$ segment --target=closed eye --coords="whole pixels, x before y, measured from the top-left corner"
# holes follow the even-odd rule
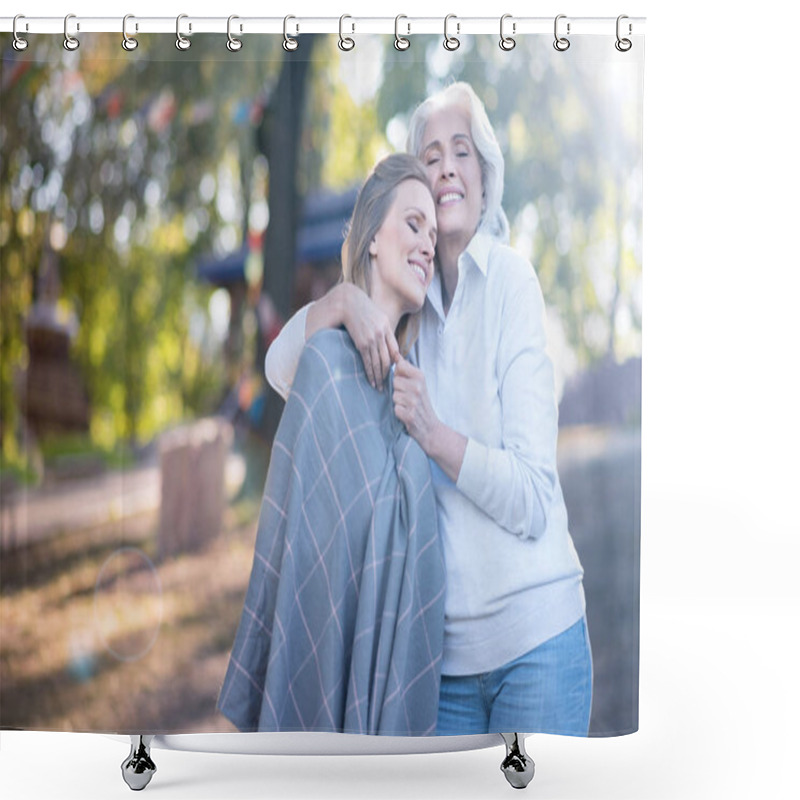
[[[453,137],[453,144],[455,153],[457,157],[469,157],[473,151],[473,144],[471,138],[464,134],[458,134]]]
[[[424,154],[424,159],[426,166],[436,163],[440,158],[441,155],[440,148],[437,143],[432,143],[426,150]]]

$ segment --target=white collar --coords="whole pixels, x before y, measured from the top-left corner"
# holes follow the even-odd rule
[[[463,279],[463,272],[464,264],[470,261],[475,265],[481,274],[486,277],[490,252],[495,242],[494,238],[487,233],[478,230],[459,257],[458,261],[459,271],[459,281]],[[441,320],[444,321],[445,315],[443,307],[441,273],[437,268],[427,292],[427,299]]]

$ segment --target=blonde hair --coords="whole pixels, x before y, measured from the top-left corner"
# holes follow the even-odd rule
[[[481,172],[485,203],[477,229],[485,232],[504,243],[509,241],[509,223],[502,206],[504,179],[504,158],[483,104],[469,84],[464,82],[454,82],[442,90],[430,96],[416,108],[410,120],[406,151],[421,158],[425,128],[432,113],[450,107],[455,107],[465,111],[470,121],[470,134],[477,151]]]
[[[376,164],[358,194],[353,212],[342,248],[342,280],[356,285],[369,295],[371,291],[371,263],[369,247],[384,221],[394,200],[397,187],[408,179],[418,180],[430,191],[430,185],[424,167],[414,155],[400,153],[387,156]],[[419,312],[404,315],[399,322],[395,333],[401,352],[405,357],[419,333]]]

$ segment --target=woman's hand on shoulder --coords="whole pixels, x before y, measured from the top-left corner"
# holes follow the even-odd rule
[[[341,284],[342,319],[345,327],[362,357],[367,377],[372,387],[382,391],[384,381],[392,364],[400,358],[400,350],[393,330],[387,316],[369,297],[365,292],[352,284]]]

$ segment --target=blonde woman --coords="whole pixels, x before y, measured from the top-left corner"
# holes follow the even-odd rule
[[[255,556],[246,598],[218,708],[242,731],[316,731],[400,735],[431,735],[436,729],[444,624],[444,568],[429,461],[395,416],[391,398],[370,386],[356,347],[345,330],[321,329],[305,344],[274,443],[258,527]],[[343,283],[363,293],[389,322],[401,353],[407,352],[414,340],[421,310],[433,273],[436,226],[433,201],[425,172],[416,158],[395,154],[378,163],[360,191],[343,251]]]
[[[592,697],[592,660],[586,620],[581,566],[568,531],[567,515],[556,466],[557,414],[552,366],[545,352],[543,298],[533,266],[507,245],[509,225],[501,206],[505,162],[482,103],[468,84],[456,83],[423,101],[411,118],[407,149],[422,160],[433,190],[437,226],[436,271],[421,314],[419,335],[409,360],[402,359],[389,321],[362,291],[342,286],[296,314],[267,353],[266,372],[271,385],[285,395],[304,339],[321,324],[346,326],[359,350],[372,385],[381,387],[391,363],[397,362],[391,392],[397,415],[431,460],[447,571],[445,638],[437,733],[466,734],[493,732],[541,732],[587,735]]]

